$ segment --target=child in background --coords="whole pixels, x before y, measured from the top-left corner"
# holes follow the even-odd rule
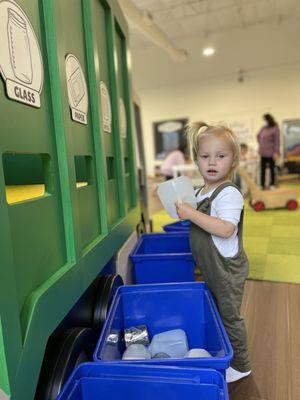
[[[233,348],[234,354],[231,365],[226,371],[226,382],[233,382],[250,375],[251,371],[248,353],[246,328],[243,319],[240,315],[240,309],[242,301],[245,281],[248,275],[248,260],[243,248],[242,236],[243,224],[243,197],[239,190],[232,182],[234,172],[239,162],[239,145],[237,137],[231,130],[223,126],[212,126],[202,122],[190,124],[187,132],[193,152],[193,157],[206,184],[201,189],[196,191],[198,206],[196,210],[186,203],[176,203],[178,215],[182,219],[187,219],[191,221],[190,238],[191,250],[196,263],[201,269],[204,279],[215,298],[224,325]]]
[[[247,160],[248,146],[246,143],[241,143],[240,146],[240,162],[241,166],[245,166],[244,165]]]
[[[186,164],[185,152],[185,148],[182,144],[177,150],[174,150],[170,153],[167,156],[161,165],[160,170],[161,174],[164,176],[165,180],[169,180],[173,178],[173,169],[171,169],[175,166],[184,165]]]
[[[241,143],[240,146],[240,154],[239,163],[241,167],[245,168],[246,166],[247,157],[248,149],[248,145],[245,143]],[[240,190],[241,188],[242,190],[242,184],[240,175],[236,172],[235,174],[235,178],[234,182]],[[242,192],[244,192],[243,190]]]

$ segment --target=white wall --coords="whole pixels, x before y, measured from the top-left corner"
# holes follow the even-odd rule
[[[175,86],[163,87],[159,89],[140,89],[138,93],[141,99],[143,126],[147,171],[148,175],[153,175],[155,162],[154,151],[153,122],[168,119],[186,117],[191,121],[196,120],[203,120],[210,123],[214,122],[251,119],[253,130],[253,144],[256,143],[255,135],[263,122],[261,116],[266,112],[272,113],[280,124],[285,119],[300,118],[300,64],[288,65],[259,71],[247,72],[243,83],[238,82],[235,75],[219,78],[206,79]]]

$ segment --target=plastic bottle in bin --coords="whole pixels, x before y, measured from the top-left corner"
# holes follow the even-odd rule
[[[133,360],[150,359],[151,357],[150,353],[147,347],[142,344],[133,344],[129,345],[123,354],[122,360]]]
[[[207,350],[200,348],[192,348],[194,349],[190,349],[185,355],[185,358],[211,358],[212,356]]]
[[[154,335],[149,348],[152,357],[159,353],[163,353],[167,354],[172,358],[183,358],[188,351],[189,350],[188,345],[186,334],[182,329],[177,329],[173,330],[167,331]]]

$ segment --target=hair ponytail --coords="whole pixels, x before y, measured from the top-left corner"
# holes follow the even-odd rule
[[[190,148],[195,162],[197,159],[199,144],[199,137],[209,129],[209,125],[207,124],[203,121],[196,121],[198,122],[193,122],[186,125],[186,134],[189,144],[190,142]]]

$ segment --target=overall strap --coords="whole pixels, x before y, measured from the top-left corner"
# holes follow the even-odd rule
[[[216,189],[213,193],[210,198],[211,201],[213,201],[216,197],[225,187],[229,187],[231,186],[235,188],[242,194],[241,190],[232,182],[225,182],[218,187]],[[238,225],[238,237],[239,249],[243,248],[242,247],[243,226],[244,212],[244,206],[243,209],[241,211],[240,219]]]
[[[195,196],[197,197],[203,188],[204,186],[205,185],[201,186],[195,191]]]
[[[217,196],[224,188],[229,187],[231,186],[235,188],[242,194],[239,188],[232,182],[224,182],[224,183],[218,186],[214,191],[210,197],[210,200],[213,201]]]

